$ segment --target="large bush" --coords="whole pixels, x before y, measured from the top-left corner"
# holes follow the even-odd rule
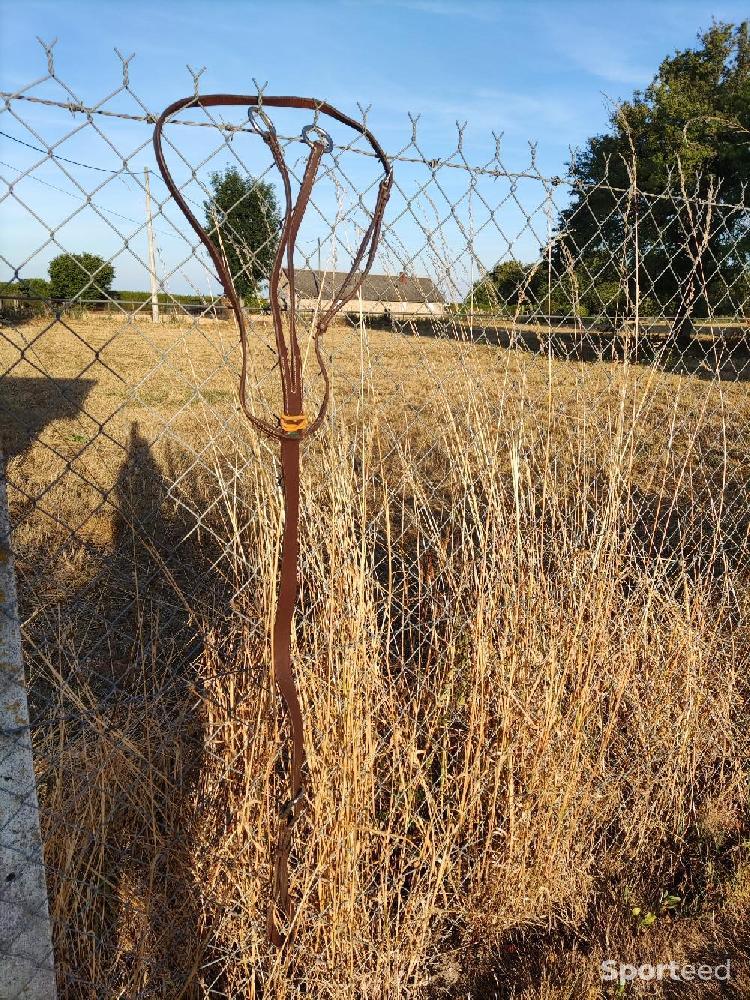
[[[50,293],[52,298],[64,300],[108,298],[112,296],[112,286],[115,275],[114,267],[98,255],[86,253],[79,254],[62,254],[52,260],[49,265]]]

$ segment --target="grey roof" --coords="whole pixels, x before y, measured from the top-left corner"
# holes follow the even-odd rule
[[[444,303],[444,298],[430,278],[402,275],[371,274],[365,278],[361,288],[361,298],[368,301],[389,302],[421,302]],[[307,299],[318,298],[319,294],[324,301],[334,299],[347,276],[346,272],[323,272],[315,270],[295,270],[295,292],[297,296]]]

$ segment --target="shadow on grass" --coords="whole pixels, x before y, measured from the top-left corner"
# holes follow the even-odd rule
[[[63,779],[43,799],[53,899],[71,883],[82,884],[58,931],[60,995],[66,1000],[119,993],[130,996],[139,983],[145,996],[180,996],[187,1000],[223,995],[201,989],[201,970],[207,960],[211,932],[200,906],[201,892],[194,879],[198,788],[205,757],[200,670],[202,635],[188,598],[197,579],[206,595],[211,581],[212,547],[195,543],[195,518],[175,497],[137,423],[132,424],[123,462],[110,497],[114,515],[111,543],[95,576],[61,601],[56,610],[47,606],[28,629],[31,660],[44,649],[36,672],[42,676],[56,637],[45,634],[55,617],[61,626],[59,667],[68,695],[60,701],[50,680],[36,685],[33,696],[37,731],[60,729],[60,742],[52,767]]]
[[[464,319],[457,321],[431,319],[396,322],[373,320],[368,324],[374,328],[391,329],[404,335],[461,341],[518,350],[563,361],[591,363],[616,362],[626,359],[633,363],[664,368],[674,374],[729,381],[750,381],[750,331],[733,327],[698,328],[697,335],[691,340],[677,345],[667,342],[667,324],[652,324],[637,338],[632,334],[584,326],[578,332],[551,327],[547,330],[541,324],[517,325],[479,315],[471,325]]]
[[[53,422],[60,419],[71,419],[81,415],[87,397],[96,384],[96,380],[83,378],[23,377],[5,375],[0,378],[0,445],[7,457],[19,455],[31,447],[36,441],[43,440],[43,432]]]

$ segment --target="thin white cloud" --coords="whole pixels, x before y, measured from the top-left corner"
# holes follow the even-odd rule
[[[390,0],[389,5],[413,10],[417,12],[437,16],[467,18],[484,21],[495,21],[504,15],[500,4],[475,2],[464,3],[459,0]]]
[[[563,65],[567,63],[589,75],[609,83],[625,86],[629,89],[645,87],[652,79],[658,67],[649,59],[639,56],[639,50],[652,50],[651,39],[652,30],[645,26],[640,34],[639,44],[631,38],[626,44],[616,23],[584,24],[579,17],[560,17],[549,13],[539,21],[546,37],[548,55],[559,59]],[[657,37],[662,34],[656,30]]]
[[[488,135],[492,131],[526,139],[535,136],[567,141],[572,134],[577,134],[586,122],[576,102],[553,96],[534,95],[505,88],[478,88],[444,97],[393,87],[379,92],[376,104],[377,114],[402,122],[407,109],[420,114],[420,129],[438,130],[453,129],[454,123],[468,121],[472,132],[482,132]]]
[[[635,63],[625,57],[621,53],[605,46],[592,46],[572,54],[574,60],[580,68],[604,81],[642,89],[650,82],[654,75],[656,67]]]

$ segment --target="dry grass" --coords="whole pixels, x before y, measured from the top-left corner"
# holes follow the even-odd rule
[[[268,643],[282,511],[272,452],[246,429],[234,405],[236,353],[231,326],[141,328],[79,318],[70,324],[99,355],[58,325],[43,333],[5,383],[3,409],[11,412],[12,485],[34,699],[40,723],[36,744],[62,997],[246,998],[516,997],[537,1000],[607,996],[598,974],[600,960],[733,962],[733,996],[750,992],[747,790],[748,512],[750,409],[746,384],[645,365],[562,358],[476,343],[334,328],[328,342],[335,357],[333,421],[305,453],[301,587],[295,659],[308,723],[309,793],[293,856],[293,893],[300,904],[295,947],[280,957],[263,940],[270,829],[282,788],[283,720],[268,682]],[[38,325],[4,331],[3,368],[41,331]],[[55,377],[62,392],[39,395],[40,370]],[[678,995],[708,997],[714,987],[698,982]],[[274,375],[254,398],[272,407]],[[267,350],[258,347],[255,374],[268,373]],[[640,927],[632,908],[657,915],[651,927]]]

